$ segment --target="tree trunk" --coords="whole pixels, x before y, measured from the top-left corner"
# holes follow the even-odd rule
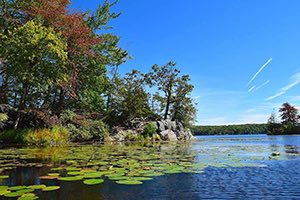
[[[2,85],[0,87],[0,104],[7,104],[8,102],[8,96],[7,94],[9,89],[8,88],[8,81],[5,75],[4,76],[4,72],[2,72],[0,76],[2,76]],[[0,63],[1,65],[1,61],[0,59]]]
[[[113,86],[112,90],[115,90],[115,80],[117,76],[119,67],[118,64],[113,72],[113,74],[112,81],[111,81]],[[111,93],[112,93],[110,90],[107,96],[106,109],[108,112],[110,109],[111,100],[112,96]]]
[[[164,118],[165,121],[168,117],[170,105],[171,95],[171,91],[169,90],[168,92],[166,106]]]
[[[61,113],[64,108],[64,103],[65,93],[63,88],[61,86],[59,97],[58,107],[57,114],[61,114]]]
[[[21,97],[20,102],[18,109],[18,111],[14,126],[14,129],[17,129],[18,127],[21,115],[20,111],[23,110],[24,110],[26,103],[26,96],[27,98],[29,88],[27,84],[24,84],[23,87],[23,92]]]

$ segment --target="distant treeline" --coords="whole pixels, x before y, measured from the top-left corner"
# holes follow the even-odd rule
[[[265,124],[245,124],[243,125],[233,125],[213,126],[196,126],[192,127],[192,131],[194,135],[226,135],[245,134],[266,134],[267,132],[267,125]]]

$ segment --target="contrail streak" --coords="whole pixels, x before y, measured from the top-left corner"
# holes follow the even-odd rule
[[[254,89],[253,92],[258,90],[270,83],[270,80],[268,80],[262,84]]]
[[[256,87],[257,86],[255,86],[251,87],[248,91],[248,93],[252,92]]]
[[[278,90],[278,92],[272,96],[271,96],[267,98],[266,97],[266,101],[269,101],[281,96],[288,92],[289,90],[300,84],[300,72],[295,74],[290,78],[290,84],[287,85]]]
[[[272,58],[270,58],[266,63],[261,66],[261,67],[252,78],[248,83],[247,86],[249,86],[255,79],[262,71],[262,70],[270,64],[272,60]]]

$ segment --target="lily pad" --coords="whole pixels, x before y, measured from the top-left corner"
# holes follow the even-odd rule
[[[10,177],[7,175],[2,175],[1,174],[0,179],[6,179]]]
[[[70,176],[76,175],[80,175],[82,173],[78,171],[71,171],[66,174],[68,175],[72,175]]]
[[[94,185],[103,183],[105,181],[102,179],[87,179],[89,180],[85,180],[83,183],[87,185]]]
[[[58,179],[58,176],[41,176],[40,179],[47,180],[53,180]]]
[[[42,189],[42,191],[54,191],[60,189],[60,186],[47,186],[47,187]]]
[[[153,180],[153,178],[147,177],[132,177],[132,179],[139,181],[146,181]]]
[[[86,173],[83,175],[85,179],[86,178],[99,178],[103,176],[103,172],[89,172],[91,173]]]
[[[82,169],[75,167],[67,167],[66,170],[69,171],[80,171]]]
[[[58,173],[48,173],[48,176],[57,177],[61,175]]]
[[[0,191],[0,196],[4,195],[8,193],[10,193],[10,191],[5,189],[1,190]]]
[[[138,185],[143,184],[143,182],[135,180],[129,179],[127,180],[121,180],[116,182],[117,184],[128,185]]]
[[[5,197],[19,197],[27,193],[30,193],[34,191],[35,190],[29,189],[22,189],[24,190],[19,190],[17,191],[4,194]]]
[[[58,178],[58,180],[63,181],[78,181],[83,179],[83,176],[73,176],[69,177],[62,177]]]
[[[22,190],[27,188],[27,186],[13,186],[8,189],[12,191]]]
[[[51,168],[51,171],[62,171],[64,169],[62,167],[59,167],[55,168]]]
[[[0,190],[5,190],[9,188],[8,186],[0,186]]]
[[[124,176],[112,176],[108,178],[110,179],[109,180],[117,181],[120,180],[125,180],[130,179],[130,177]]]
[[[30,185],[32,186],[28,186],[27,188],[37,190],[38,190],[48,187],[45,185]]]
[[[39,198],[34,194],[32,193],[27,193],[29,194],[25,194],[18,198],[18,200],[34,200]]]

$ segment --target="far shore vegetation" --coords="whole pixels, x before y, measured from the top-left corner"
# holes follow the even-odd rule
[[[230,135],[249,134],[266,134],[267,132],[267,124],[243,124],[239,125],[229,125],[209,126],[194,126],[192,129],[193,134],[196,135]]]

